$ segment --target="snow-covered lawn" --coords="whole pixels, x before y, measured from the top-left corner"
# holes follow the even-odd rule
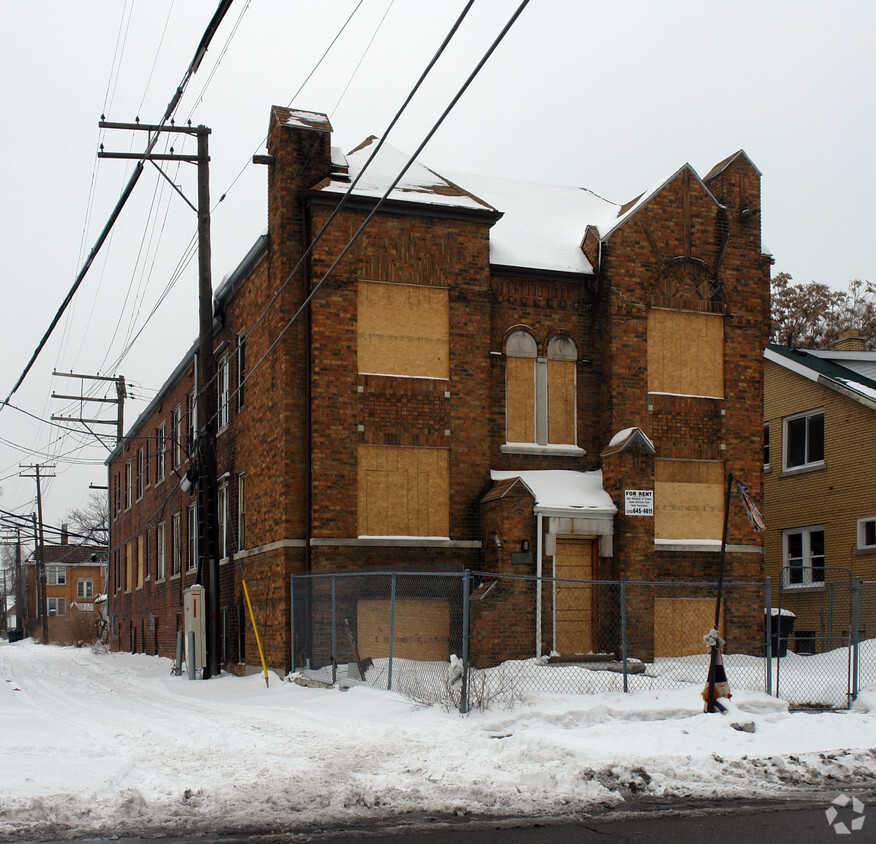
[[[702,714],[701,677],[681,689],[570,695],[524,694],[510,709],[496,708],[462,717],[439,706],[417,707],[404,695],[359,685],[347,690],[302,687],[272,674],[268,689],[261,675],[239,678],[227,675],[205,682],[172,677],[170,660],[147,656],[35,645],[28,641],[0,646],[0,835],[82,835],[140,830],[276,830],[336,822],[348,824],[407,812],[560,815],[600,803],[622,803],[631,793],[686,797],[776,795],[794,788],[823,788],[830,796],[845,785],[876,785],[876,686],[862,692],[852,712],[816,714],[789,713],[786,702],[756,692],[735,689],[729,716]]]

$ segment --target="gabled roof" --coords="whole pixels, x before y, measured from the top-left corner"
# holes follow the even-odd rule
[[[716,177],[725,170],[735,161],[740,158],[744,158],[760,177],[762,173],[743,149],[741,149],[719,162],[708,172],[704,178],[706,182]]]
[[[97,554],[99,559],[94,565],[104,564],[107,551],[105,546],[90,545],[50,544],[44,544],[42,548],[43,554],[43,562],[50,564],[78,565],[82,564],[91,565],[91,554]]]
[[[656,450],[652,441],[639,427],[630,427],[620,431],[613,436],[601,456],[605,456],[630,449],[637,445],[644,449],[647,453],[655,454]]]
[[[512,471],[490,470],[494,486],[482,500],[486,501],[502,497],[517,483],[522,484],[535,499],[534,511],[565,511],[571,516],[578,515],[613,514],[617,512],[617,507],[603,487],[603,478],[601,470],[586,472],[566,470],[534,470]]]
[[[842,363],[842,358],[828,357],[823,353],[791,348],[771,343],[765,348],[764,358],[801,376],[844,395],[876,411],[876,380],[867,377],[849,366]],[[855,352],[856,359],[860,359],[869,353],[863,352]]]
[[[620,207],[615,219],[611,220],[607,226],[597,227],[601,240],[605,240],[625,223],[655,196],[682,173],[687,170],[701,186],[705,193],[718,207],[722,206],[708,188],[700,177],[689,163],[687,162],[667,177],[656,182],[646,191],[634,199]]]

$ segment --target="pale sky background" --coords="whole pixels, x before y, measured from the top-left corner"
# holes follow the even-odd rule
[[[876,6],[857,2],[740,2],[534,0],[420,158],[429,167],[589,188],[613,202],[626,202],[688,161],[702,176],[723,157],[743,147],[763,173],[762,237],[779,270],[839,287],[856,278],[873,280],[872,198],[876,192],[873,97]],[[159,121],[219,0],[31,0],[25,3],[0,0],[0,186],[0,234],[3,250],[0,401],[8,395],[78,273],[130,174],[129,163],[95,159],[100,141],[113,151],[143,149],[146,133],[99,132],[98,119]],[[370,134],[380,135],[465,3],[458,0],[235,0],[176,115],[211,127],[211,193],[215,207],[212,232],[214,286],[233,269],[266,226],[266,168],[248,162],[262,147],[272,103],[329,113],[336,145],[349,150]],[[193,213],[151,166],[147,168],[119,222],[61,323],[11,404],[36,416],[77,415],[78,409],[49,395],[79,393],[79,381],[51,377],[52,369],[126,376],[134,397],[125,406],[128,425],[138,416],[197,335],[197,261],[176,272],[197,225]],[[67,508],[85,503],[89,483],[106,484],[105,449],[86,434],[70,434],[7,407],[0,412],[0,507],[28,515],[34,507],[35,481],[19,478],[19,463],[55,462],[57,478],[43,486],[46,524],[59,525]],[[412,152],[518,4],[516,0],[477,0],[462,29],[389,142]],[[195,202],[195,168],[187,164],[173,178]],[[299,94],[299,89],[357,4],[351,23]],[[174,278],[170,292],[126,354],[131,340]],[[176,151],[193,151],[194,141],[173,140]]]

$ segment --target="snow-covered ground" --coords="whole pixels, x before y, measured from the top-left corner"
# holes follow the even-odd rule
[[[346,690],[304,687],[272,675],[269,688],[260,674],[243,678],[224,675],[206,682],[171,676],[171,661],[148,656],[36,645],[30,640],[0,647],[0,838],[107,834],[141,830],[184,832],[277,830],[332,823],[355,824],[408,812],[558,816],[599,804],[621,804],[633,794],[690,797],[777,796],[794,789],[825,789],[826,801],[845,786],[876,786],[876,685],[862,691],[852,712],[789,713],[787,703],[757,692],[736,690],[727,716],[702,714],[701,682],[666,691],[605,692],[588,695],[519,695],[513,704],[463,716],[438,706],[417,706],[406,696],[361,685]]]

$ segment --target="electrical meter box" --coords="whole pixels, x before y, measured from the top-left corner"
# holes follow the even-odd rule
[[[184,590],[184,622],[186,661],[189,666],[193,665],[196,670],[203,669],[206,664],[206,613],[205,590],[202,585],[194,585]],[[194,633],[194,652],[190,654],[191,644],[191,638],[190,633]]]

